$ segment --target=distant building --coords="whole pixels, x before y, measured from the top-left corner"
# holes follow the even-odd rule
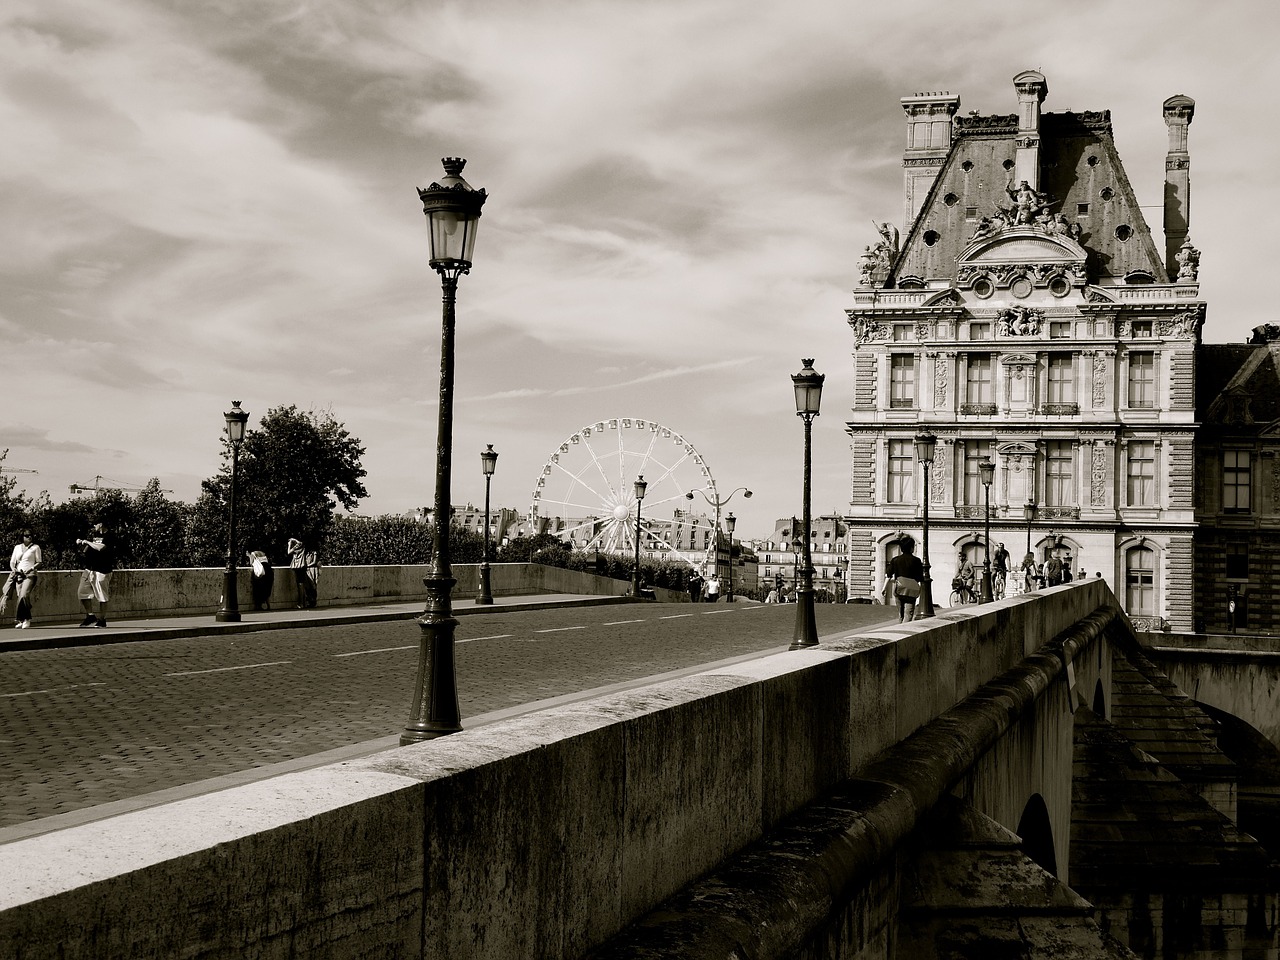
[[[750,541],[756,557],[760,590],[766,591],[781,584],[785,587],[789,597],[793,597],[799,582],[799,570],[802,563],[803,525],[799,518],[778,518],[772,538]],[[810,546],[814,575],[813,584],[815,591],[824,591],[827,599],[842,601],[846,597],[845,580],[848,563],[847,549],[849,529],[842,515],[830,514],[812,518]]]
[[[1280,615],[1275,602],[1280,563],[1280,325],[1256,327],[1251,343],[1205,345],[1198,350],[1197,413],[1201,426],[1197,439],[1195,569],[1197,626],[1217,633],[1232,627],[1242,631],[1280,633]],[[1228,605],[1235,600],[1234,625]]]
[[[1139,629],[1191,629],[1193,617],[1195,354],[1206,312],[1197,285],[1198,253],[1189,241],[1189,129],[1195,102],[1178,95],[1162,105],[1170,140],[1165,163],[1164,244],[1153,238],[1115,147],[1109,111],[1042,113],[1049,86],[1043,74],[1027,70],[1014,78],[1013,114],[959,114],[959,96],[921,93],[901,100],[907,123],[904,177],[905,233],[881,223],[878,242],[866,248],[847,318],[854,338],[853,405],[846,428],[851,441],[849,586],[853,595],[874,596],[904,534],[921,541],[922,469],[915,456],[914,437],[924,430],[938,437],[929,488],[930,554],[935,601],[945,605],[961,554],[982,566],[985,491],[978,465],[988,457],[996,466],[989,493],[991,541],[1004,543],[1015,562],[1029,549],[1039,561],[1052,552],[1078,572],[1103,573]]]

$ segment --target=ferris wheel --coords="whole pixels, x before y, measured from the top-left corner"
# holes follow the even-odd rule
[[[697,491],[713,502],[717,499],[714,477],[702,456],[683,435],[653,420],[637,418],[610,418],[589,423],[565,439],[544,463],[533,490],[530,517],[534,531],[554,534],[581,549],[626,555],[635,551],[637,503],[635,482],[642,477],[646,485],[640,512],[642,549],[674,555],[692,564],[701,564],[714,537],[715,522],[704,514],[691,511],[689,502]]]

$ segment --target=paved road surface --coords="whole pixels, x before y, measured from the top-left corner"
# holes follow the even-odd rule
[[[0,842],[99,815],[276,772],[394,746],[407,718],[417,660],[419,628],[413,621],[401,620],[123,643],[68,649],[3,652],[0,662]],[[781,649],[791,641],[795,606],[742,604],[633,604],[487,613],[460,617],[456,635],[458,687],[464,726],[483,721],[483,716],[717,661]],[[816,616],[820,635],[844,635],[887,619],[884,606],[819,604]]]

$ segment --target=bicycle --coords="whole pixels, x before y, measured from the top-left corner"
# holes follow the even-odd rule
[[[964,582],[958,578],[952,580],[953,589],[950,595],[949,602],[950,607],[964,604],[978,603],[978,594]]]
[[[1006,592],[1006,574],[1003,570],[994,574],[992,588],[993,599],[997,600],[1004,599]]]

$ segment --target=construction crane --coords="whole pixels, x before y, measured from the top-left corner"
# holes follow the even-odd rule
[[[141,492],[146,488],[134,485],[128,485],[106,478],[101,475],[96,475],[92,484],[70,484],[69,489],[72,495],[77,495],[84,493],[96,493],[104,491],[119,492],[127,494],[135,494]],[[173,490],[161,489],[160,493],[171,493]],[[103,485],[104,480],[108,480],[110,485]]]
[[[0,473],[25,473],[38,474],[38,470],[32,469],[11,467],[5,466],[0,466]]]

